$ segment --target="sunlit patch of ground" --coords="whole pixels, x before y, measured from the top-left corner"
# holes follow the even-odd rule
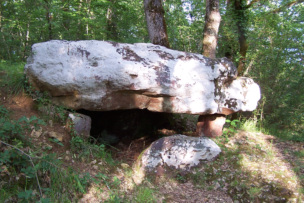
[[[217,174],[213,173],[209,174],[215,176],[215,181],[225,186],[223,189],[229,193],[234,199],[251,201],[282,202],[300,202],[303,195],[301,192],[302,188],[299,176],[302,174],[296,174],[290,160],[287,159],[281,152],[283,146],[281,142],[280,149],[276,147],[278,142],[276,138],[272,136],[259,133],[253,133],[242,131],[240,131],[227,142],[222,139],[217,140],[220,144],[224,144],[222,148],[226,148],[218,161],[210,164],[210,166],[215,168]],[[218,174],[222,174],[222,178],[218,178]],[[294,143],[294,145],[304,145],[299,143]]]

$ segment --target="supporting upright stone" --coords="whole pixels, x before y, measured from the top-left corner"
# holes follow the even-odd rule
[[[222,132],[224,124],[226,119],[225,115],[219,114],[213,114],[211,115],[200,115],[198,119],[196,130],[196,133],[200,136],[212,137],[213,138],[221,136],[223,132]]]
[[[67,121],[66,126],[68,130],[76,134],[74,135],[82,136],[86,138],[89,138],[90,135],[91,125],[92,122],[90,117],[79,113],[69,113],[69,115]]]

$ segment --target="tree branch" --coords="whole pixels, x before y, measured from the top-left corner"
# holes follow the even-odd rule
[[[299,3],[303,3],[304,1],[304,0],[295,0],[297,1],[292,1],[276,9],[270,12],[273,13],[277,13],[281,12],[284,8],[288,8],[293,6]]]

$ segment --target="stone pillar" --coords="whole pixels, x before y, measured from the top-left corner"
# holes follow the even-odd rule
[[[69,113],[69,115],[66,123],[66,127],[69,131],[74,133],[78,136],[82,136],[85,138],[89,138],[90,136],[91,125],[92,121],[91,122],[91,117],[78,113]]]
[[[198,119],[196,130],[197,135],[200,136],[212,137],[213,138],[221,136],[223,132],[222,132],[224,124],[226,119],[225,115],[219,114],[213,114],[211,115],[200,115]]]

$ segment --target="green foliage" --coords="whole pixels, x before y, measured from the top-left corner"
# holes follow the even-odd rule
[[[0,105],[0,118],[8,118],[9,114],[9,111],[2,105]]]
[[[293,154],[296,154],[294,155],[300,158],[304,158],[304,148],[303,150],[297,151]]]
[[[42,114],[43,119],[46,121],[52,120],[60,123],[65,124],[66,120],[67,120],[68,112],[69,112],[67,108],[62,106],[54,105],[51,100],[51,96],[46,92],[42,92],[35,90],[30,86],[28,86],[27,89],[27,93],[31,95],[34,101],[36,101],[37,108]]]
[[[15,61],[21,61],[25,60],[29,53],[32,44],[39,42],[55,39],[74,40],[84,40],[88,39],[105,40],[110,40],[135,43],[144,41],[147,35],[144,16],[143,5],[141,0],[128,0],[120,1],[116,0],[112,1],[105,0],[97,1],[78,1],[74,0],[70,1],[53,0],[51,1],[18,0],[14,1],[0,1],[0,11],[1,15],[0,20],[0,47],[4,47],[0,51],[0,59]],[[113,15],[108,15],[110,11]],[[110,32],[115,29],[115,33]]]
[[[173,0],[164,2],[165,15],[167,26],[168,34],[170,45],[173,49],[179,50],[196,53],[202,53],[202,44],[204,23],[205,1],[199,1],[195,0],[189,1]]]
[[[22,201],[20,202],[24,202],[33,201],[32,197],[34,196],[33,194],[33,190],[26,190],[23,192],[19,192],[18,194],[18,198]]]
[[[249,27],[256,32],[248,32],[249,45],[248,64],[248,75],[255,78],[260,86],[265,99],[265,104],[258,107],[263,109],[263,117],[266,121],[264,126],[272,131],[276,129],[276,133],[280,131],[289,134],[294,133],[300,136],[304,131],[304,113],[303,98],[304,92],[303,88],[298,88],[304,85],[303,65],[300,53],[304,52],[303,45],[304,41],[303,34],[303,27],[301,23],[304,19],[303,12],[303,5],[299,4],[295,4],[292,8],[283,9],[280,13],[276,14],[270,13],[266,10],[258,8],[253,8],[251,13]],[[273,5],[268,4],[266,7],[273,9]]]
[[[64,146],[63,143],[58,140],[59,139],[53,138],[48,139],[52,142],[57,144],[61,146]]]
[[[21,201],[35,201],[40,200],[43,202],[51,202],[58,201],[58,199],[66,201],[70,201],[78,198],[77,194],[86,192],[86,189],[94,179],[88,174],[80,174],[75,170],[70,168],[67,170],[62,167],[62,162],[56,158],[55,154],[45,154],[39,158],[32,155],[30,157],[35,160],[34,165],[30,164],[29,157],[24,156],[22,152],[19,150],[9,148],[5,151],[0,153],[1,157],[0,161],[0,165],[5,166],[10,174],[7,174],[2,171],[2,176],[4,176],[4,180],[10,181],[10,185],[4,185],[0,192],[6,200],[10,198],[17,198]],[[40,183],[35,180],[36,174],[39,174],[39,179],[44,181],[42,188],[38,185]],[[48,198],[42,198],[36,191],[42,189],[42,193]]]
[[[268,131],[268,133],[276,136],[283,140],[288,140],[298,142],[304,142],[304,140],[303,131],[299,131],[299,132],[294,129],[288,129],[290,128],[285,129],[281,129],[278,125],[274,124],[265,124],[267,125],[266,127]]]
[[[232,120],[232,121],[228,119],[226,119],[226,124],[225,124],[226,126],[223,132],[224,137],[228,138],[229,137],[234,135],[237,131],[238,128],[239,130],[239,125],[240,121],[238,120]]]
[[[258,121],[255,119],[250,118],[248,119],[243,119],[241,122],[241,124],[240,129],[241,129],[248,132],[256,132],[260,131],[259,127],[258,126]]]
[[[156,198],[154,197],[154,193],[155,193],[153,189],[147,187],[141,186],[140,188],[139,186],[137,193],[136,192],[135,202],[141,203],[142,202],[152,203],[157,202]]]
[[[42,120],[34,116],[29,118],[23,117],[16,121],[8,119],[9,111],[2,106],[0,106],[0,146],[0,171],[1,179],[11,184],[1,184],[0,197],[0,201],[3,202],[15,199],[19,202],[33,202],[38,201],[45,202],[70,201],[78,198],[78,194],[85,193],[87,188],[94,179],[88,174],[81,174],[70,168],[67,170],[62,166],[62,162],[58,160],[55,154],[42,154],[38,157],[37,155],[39,150],[32,145],[26,134],[30,133],[31,127],[37,128],[44,123]],[[99,151],[104,151],[100,147]],[[60,144],[59,140],[57,143]]]
[[[0,61],[0,87],[9,95],[16,95],[22,92],[24,89],[25,80],[23,72],[24,63],[13,63],[1,60]]]
[[[9,142],[14,141],[16,144],[18,141],[28,143],[28,139],[24,135],[29,132],[31,130],[31,126],[37,129],[39,125],[45,125],[44,121],[40,119],[35,116],[29,117],[31,118],[23,117],[22,117],[16,121],[14,120],[9,120],[8,116],[8,112],[4,107],[0,106],[1,115],[0,118],[0,139],[4,141]]]
[[[185,183],[187,181],[187,177],[186,176],[181,174],[177,174],[176,176],[176,180],[181,183]]]
[[[90,158],[94,159],[103,158],[109,163],[114,163],[110,153],[106,152],[105,145],[103,144],[97,144],[95,139],[94,141],[93,139],[92,143],[85,139],[79,136],[73,136],[70,142],[71,149],[74,154],[79,158],[84,160]]]
[[[252,198],[253,199],[257,197],[260,193],[262,189],[262,188],[257,187],[253,187],[251,188],[250,188],[248,192],[251,199]]]

